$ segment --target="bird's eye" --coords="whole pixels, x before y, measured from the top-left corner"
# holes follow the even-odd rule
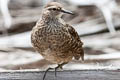
[[[55,8],[51,9],[54,10],[58,10]]]

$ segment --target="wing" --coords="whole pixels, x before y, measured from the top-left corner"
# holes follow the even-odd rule
[[[82,43],[78,34],[73,27],[68,24],[66,24],[66,26],[68,30],[68,31],[70,34],[73,40],[73,44],[75,45],[72,46],[74,50],[74,58],[77,60],[79,60],[80,56],[83,61],[84,59],[84,51],[82,47],[83,43]]]

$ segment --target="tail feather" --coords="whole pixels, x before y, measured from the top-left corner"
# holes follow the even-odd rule
[[[80,51],[81,52],[75,55],[74,56],[75,59],[78,60],[81,58],[82,61],[84,61],[84,50],[83,49]]]

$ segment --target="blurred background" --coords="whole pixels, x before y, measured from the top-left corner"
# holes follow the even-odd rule
[[[85,56],[85,60],[84,62],[78,61],[73,60],[68,64],[64,66],[64,69],[116,69],[120,69],[120,0],[0,0],[0,70],[13,70],[34,69],[45,69],[49,67],[50,66],[56,66],[56,64],[53,64],[43,59],[41,55],[39,53],[35,52],[33,48],[32,47],[30,38],[31,34],[31,31],[37,20],[41,17],[41,13],[43,8],[47,3],[51,1],[55,1],[59,2],[64,5],[65,8],[75,13],[75,15],[69,15],[67,14],[63,15],[63,19],[68,23],[72,25],[77,31],[80,37],[84,44]]]

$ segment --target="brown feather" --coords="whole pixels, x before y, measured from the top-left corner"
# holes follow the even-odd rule
[[[79,60],[80,56],[82,60],[84,60],[84,51],[82,47],[83,43],[82,43],[78,34],[72,26],[70,26],[69,24],[66,24],[66,26],[68,28],[68,30],[71,35],[74,39],[77,42],[73,44],[77,45],[76,48],[74,49],[76,52],[74,53],[74,56],[76,60]],[[76,49],[76,50],[75,50]]]
[[[79,36],[73,27],[68,24],[65,23],[59,16],[61,13],[57,11],[51,11],[47,9],[47,7],[56,6],[56,8],[60,7],[62,9],[61,5],[58,5],[59,3],[56,4],[56,1],[55,3],[51,3],[47,5],[43,11],[42,18],[38,21],[36,25],[33,29],[31,35],[31,40],[32,44],[36,51],[37,51],[47,60],[51,62],[59,64],[64,63],[71,61],[74,56],[75,58],[75,59],[79,60],[80,56],[83,61],[84,59],[84,52],[82,46],[83,44],[80,39]]]

